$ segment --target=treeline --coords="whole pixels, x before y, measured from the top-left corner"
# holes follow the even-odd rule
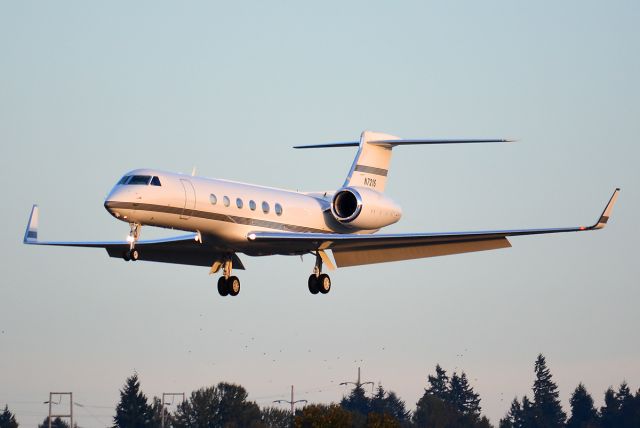
[[[393,428],[416,427],[451,428],[457,427],[484,428],[492,427],[490,421],[481,413],[480,398],[470,385],[466,374],[453,372],[450,376],[437,364],[434,374],[428,376],[425,390],[414,411],[407,410],[405,403],[393,391],[387,391],[380,385],[369,397],[361,384],[357,384],[339,403],[323,404],[308,404],[292,413],[288,410],[272,406],[262,407],[248,399],[248,393],[242,386],[223,382],[193,391],[185,402],[179,404],[174,412],[166,412],[159,398],[148,399],[141,390],[138,375],[134,373],[123,385],[113,419],[113,428],[160,428],[164,417],[164,426],[178,428],[288,428],[292,427],[305,428],[336,427]],[[543,355],[539,355],[534,365],[535,375],[531,397],[514,398],[505,417],[499,421],[499,428],[623,428],[640,427],[640,388],[634,395],[624,381],[617,390],[610,388],[605,392],[604,406],[596,410],[591,396],[582,383],[578,385],[571,396],[569,417],[562,408],[557,387]],[[0,414],[0,428],[16,428],[20,425],[7,406]],[[54,428],[70,428],[66,422],[58,418],[51,421]],[[38,428],[47,428],[50,421],[46,418]]]

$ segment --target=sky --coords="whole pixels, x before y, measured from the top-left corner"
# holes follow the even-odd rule
[[[396,392],[413,410],[438,362],[448,372],[464,370],[482,399],[483,411],[496,425],[515,396],[531,395],[534,359],[544,353],[566,408],[571,391],[582,381],[600,407],[605,389],[626,380],[634,391],[640,387],[638,223],[640,136],[640,6],[636,1],[438,2],[327,1],[313,4],[298,2],[169,2],[0,1],[0,173],[4,184],[0,234],[0,407],[7,403],[23,426],[34,426],[45,418],[49,391],[74,391],[76,421],[83,427],[108,427],[125,378],[137,371],[146,395],[190,391],[224,381],[240,383],[261,406],[287,396],[293,383],[300,398],[315,402],[337,401],[349,390],[337,384],[355,380],[358,366],[364,378]],[[594,223],[615,187],[623,188],[612,218],[604,232],[512,238],[513,249],[342,269],[333,272],[330,295],[310,296],[306,283],[314,258],[240,256],[248,270],[239,273],[243,289],[237,298],[221,298],[207,268],[128,262],[109,258],[103,250],[23,246],[22,239],[32,203],[40,204],[40,239],[115,240],[125,238],[129,227],[104,211],[104,197],[124,172],[142,167],[189,173],[195,165],[199,175],[308,191],[335,189],[341,185],[356,152],[351,148],[296,152],[293,145],[355,140],[365,128],[409,138],[516,138],[515,144],[395,148],[386,193],[403,207],[404,217],[387,232],[425,232],[585,225]],[[142,237],[167,236],[167,232],[145,228]]]

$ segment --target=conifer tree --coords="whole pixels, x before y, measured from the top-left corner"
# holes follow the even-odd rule
[[[521,405],[516,396],[512,402],[510,408],[508,412],[503,419],[500,420],[499,425],[500,428],[523,428],[523,413]]]
[[[442,400],[447,401],[449,398],[449,379],[447,375],[445,370],[438,364],[436,366],[436,376],[429,375],[428,378],[429,388],[426,389],[426,392]]]
[[[539,354],[535,363],[535,371],[536,377],[533,387],[534,398],[533,405],[535,412],[535,418],[538,426],[553,428],[564,426],[566,415],[563,411],[560,402],[557,386],[552,380],[552,375],[547,367],[545,357],[541,354]]]
[[[617,399],[615,392],[610,386],[605,393],[604,402],[604,406],[600,410],[600,423],[602,428],[614,428],[618,426],[618,422],[620,410],[620,404]]]
[[[153,413],[147,401],[147,397],[140,391],[140,385],[137,373],[135,373],[127,379],[123,388],[120,393],[120,401],[116,408],[116,414],[113,419],[114,421],[114,428],[147,428],[151,426]]]
[[[479,395],[474,392],[472,387],[469,385],[467,377],[463,371],[461,375],[458,375],[454,372],[451,378],[449,386],[449,402],[457,411],[463,415],[472,417],[473,418],[479,418],[481,409]]]
[[[570,400],[571,412],[571,416],[567,422],[567,428],[584,428],[595,427],[598,421],[598,417],[596,409],[594,407],[592,396],[587,391],[584,385],[580,383],[573,393]]]
[[[16,420],[14,415],[9,410],[7,405],[6,404],[4,410],[0,415],[0,428],[17,428],[19,425]]]

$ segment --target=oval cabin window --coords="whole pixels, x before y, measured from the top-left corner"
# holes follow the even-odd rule
[[[268,214],[270,209],[269,204],[265,201],[263,201],[262,204],[262,209],[265,214]]]
[[[249,206],[252,211],[255,211],[256,207],[256,204],[254,200],[250,200],[249,202]]]
[[[216,205],[217,201],[217,198],[215,194],[210,194],[210,202],[212,205]]]
[[[228,196],[224,196],[223,198],[223,202],[225,207],[229,207],[230,204],[230,200]]]
[[[241,198],[237,198],[236,200],[236,204],[238,209],[242,209],[243,207],[243,202]]]
[[[275,212],[278,216],[282,215],[283,211],[282,206],[278,203],[276,203],[274,207],[275,208]]]

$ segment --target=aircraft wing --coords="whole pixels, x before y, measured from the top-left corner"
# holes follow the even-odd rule
[[[203,241],[197,232],[174,237],[152,240],[140,240],[135,244],[140,253],[139,260],[209,267],[216,261],[220,260],[227,254],[218,248]],[[38,221],[39,211],[38,206],[34,205],[31,212],[23,243],[30,245],[64,246],[75,247],[104,248],[111,257],[122,258],[125,251],[129,249],[130,245],[128,241],[90,241],[84,242],[62,241],[38,241]],[[233,254],[233,269],[244,269],[243,264],[237,256]]]
[[[515,236],[587,231],[604,228],[610,216],[620,189],[616,189],[598,220],[594,225],[559,228],[487,231],[439,233],[391,234],[370,235],[262,232],[255,232],[248,235],[249,241],[281,247],[286,251],[317,251],[332,250],[337,266],[342,267],[422,258],[511,247],[507,237]]]

